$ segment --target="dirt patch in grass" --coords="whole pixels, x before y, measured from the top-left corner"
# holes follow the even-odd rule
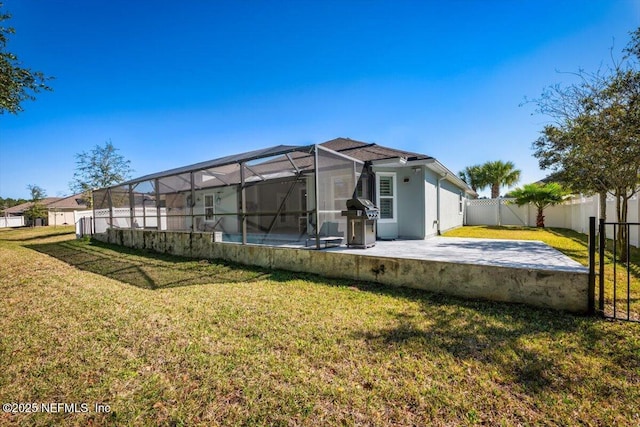
[[[103,245],[71,241],[72,236],[50,236],[41,241],[0,232],[0,386],[1,402],[86,402],[92,409],[86,413],[0,414],[0,425],[107,425],[443,425],[639,425],[640,419],[637,403],[640,396],[640,329],[636,324],[610,322],[521,306],[461,300],[422,292],[280,272],[246,269],[234,265],[211,263],[127,251]],[[99,413],[93,410],[95,403],[109,404],[110,413]]]

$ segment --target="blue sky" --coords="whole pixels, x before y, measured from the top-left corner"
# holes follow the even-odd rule
[[[521,184],[536,181],[547,174],[539,169],[530,147],[548,118],[533,114],[533,105],[519,106],[525,97],[536,98],[547,85],[570,82],[570,76],[557,71],[593,70],[608,62],[611,45],[618,53],[640,23],[640,0],[578,1],[505,0],[401,1],[361,0],[234,1],[4,0],[4,10],[14,15],[9,22],[16,30],[7,47],[28,67],[55,77],[52,93],[41,93],[36,101],[23,104],[25,111],[18,115],[0,115],[0,197],[28,197],[27,184],[40,185],[50,197],[70,194],[69,186],[75,167],[75,154],[110,140],[131,163],[136,176],[268,146],[318,143],[341,136],[431,155],[456,173],[468,165],[499,159],[513,161],[522,172]]]

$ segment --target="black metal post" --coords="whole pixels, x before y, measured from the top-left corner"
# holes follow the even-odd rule
[[[241,188],[240,195],[241,199],[240,202],[241,218],[242,244],[245,245],[247,244],[247,230],[246,199],[246,184],[245,169],[244,162],[240,162],[240,172]]]
[[[592,316],[595,312],[595,265],[596,239],[595,235],[596,231],[596,218],[592,216],[589,219],[589,233],[588,237],[589,241],[588,248],[589,265],[588,288],[588,311]]]
[[[627,320],[630,320],[630,306],[631,292],[630,283],[631,279],[630,277],[631,267],[630,262],[631,254],[630,249],[631,251],[630,238],[630,223],[625,224],[626,230],[626,258],[627,280]]]
[[[605,257],[606,243],[606,239],[605,220],[601,218],[599,221],[599,310],[603,315],[604,313],[605,295],[604,276]]]

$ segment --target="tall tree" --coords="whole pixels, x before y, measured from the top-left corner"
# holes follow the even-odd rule
[[[484,189],[488,184],[484,175],[483,169],[481,165],[473,165],[471,166],[467,166],[464,170],[459,172],[459,176],[463,181],[469,185],[474,192]]]
[[[72,191],[84,194],[88,204],[92,206],[92,201],[91,192],[95,189],[107,187],[123,181],[130,177],[132,170],[130,166],[130,161],[124,158],[110,140],[101,145],[96,145],[90,152],[83,152],[76,154],[76,170],[74,174],[74,179],[70,185]]]
[[[24,100],[35,100],[35,94],[44,90],[49,91],[53,90],[45,83],[53,78],[47,77],[41,72],[22,67],[20,62],[15,54],[7,51],[6,48],[9,36],[15,33],[14,27],[5,27],[2,23],[11,18],[11,15],[0,10],[0,114],[7,112],[14,114],[24,111],[21,105]],[[4,6],[0,1],[0,9]]]
[[[510,197],[516,198],[515,203],[519,206],[531,203],[537,208],[536,227],[545,227],[544,220],[544,210],[545,208],[562,202],[567,195],[567,191],[558,183],[548,183],[543,185],[534,183],[532,184],[527,184],[510,192]]]
[[[32,206],[25,210],[24,214],[30,221],[34,226],[36,219],[41,218],[47,218],[48,214],[46,207],[42,204],[42,200],[46,197],[46,191],[40,187],[36,185],[28,185],[27,187],[30,192],[31,196],[30,202],[32,202]]]
[[[29,191],[31,196],[30,201],[34,203],[39,202],[46,197],[46,191],[38,185],[33,185],[31,184],[26,187]]]
[[[501,187],[514,185],[519,181],[521,172],[520,170],[516,169],[514,163],[510,161],[504,162],[499,160],[497,161],[489,161],[482,165],[482,174],[487,185],[491,186],[491,197],[495,198],[499,197]]]

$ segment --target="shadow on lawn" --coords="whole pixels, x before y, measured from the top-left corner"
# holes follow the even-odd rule
[[[63,236],[68,236],[73,235],[74,231],[68,227],[61,227],[57,229],[53,227],[45,233],[40,232],[40,227],[30,229],[39,234],[31,236],[25,237],[16,237],[9,235],[2,235],[0,240],[19,242],[24,242],[47,239],[49,238]],[[24,227],[19,228],[15,228],[12,230],[22,231],[30,228]]]
[[[566,369],[566,358],[571,357],[586,357],[608,340],[607,331],[600,326],[603,320],[578,316],[556,311],[532,308],[521,305],[464,300],[436,294],[417,294],[412,297],[421,303],[422,311],[413,314],[395,313],[396,323],[388,327],[373,331],[369,329],[357,332],[353,338],[364,340],[373,351],[388,352],[401,352],[405,354],[428,354],[446,352],[462,364],[466,361],[476,361],[498,370],[500,377],[521,385],[524,393],[534,395],[548,391],[560,392],[580,387],[584,379],[577,373]],[[610,355],[612,363],[623,366],[640,366],[634,353],[638,349]],[[571,347],[578,355],[573,354],[568,356],[562,346],[554,346],[555,342],[569,336],[577,340]]]
[[[111,245],[95,241],[70,240],[62,242],[25,245],[29,248],[56,258],[81,270],[91,272],[145,289],[158,289],[192,285],[237,282],[249,282],[272,278],[270,273],[261,269],[243,266],[241,267],[218,260],[214,261],[198,260],[131,249],[116,245]]]

